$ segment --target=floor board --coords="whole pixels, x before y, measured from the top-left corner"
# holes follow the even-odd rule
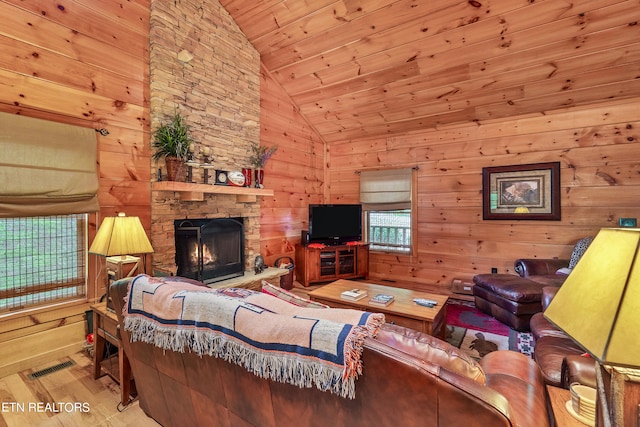
[[[138,427],[156,427],[160,426],[154,420],[146,416],[135,400],[123,409],[119,407],[120,399],[120,390],[118,385],[106,375],[97,380],[93,380],[92,361],[86,353],[82,352],[46,365],[36,367],[0,379],[0,427],[48,426],[73,427],[98,426],[121,427],[134,425]],[[35,379],[28,378],[31,373],[72,359],[75,364],[71,366]]]

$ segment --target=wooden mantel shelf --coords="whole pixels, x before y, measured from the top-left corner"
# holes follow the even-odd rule
[[[256,202],[258,196],[273,196],[275,192],[271,189],[265,189],[246,187],[241,187],[220,185],[202,184],[172,181],[161,181],[157,182],[152,182],[152,191],[169,191],[179,193],[181,201],[204,201],[204,194],[216,194],[235,195],[238,202]]]

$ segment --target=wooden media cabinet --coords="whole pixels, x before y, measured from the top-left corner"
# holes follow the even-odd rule
[[[303,286],[307,287],[311,284],[316,283],[329,282],[340,279],[366,278],[368,276],[369,248],[368,244],[328,246],[322,248],[317,248],[300,245],[296,245],[295,254],[295,268],[296,278]]]

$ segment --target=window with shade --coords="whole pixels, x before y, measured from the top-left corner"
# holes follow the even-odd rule
[[[414,173],[413,169],[390,169],[387,170],[362,171],[360,175],[360,201],[363,207],[364,223],[365,234],[364,238],[372,250],[410,254],[412,250],[413,212],[412,201]]]
[[[86,297],[87,213],[98,211],[97,140],[93,129],[85,128],[0,112],[0,194],[0,314]]]

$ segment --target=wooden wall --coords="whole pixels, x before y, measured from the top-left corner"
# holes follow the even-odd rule
[[[114,0],[63,0],[56,2],[1,0],[0,53],[0,111],[88,127],[109,129],[109,136],[99,136],[100,213],[90,216],[90,242],[103,217],[123,211],[128,215],[138,215],[148,231],[150,226],[150,160],[149,155],[148,66],[149,0],[118,1]],[[25,315],[5,316],[0,319],[0,376],[44,363],[81,349],[85,338],[85,312],[90,304],[81,303],[47,310],[36,310]],[[105,293],[104,259],[91,255],[89,259],[89,296],[91,300]]]
[[[574,243],[583,236],[596,234],[601,227],[617,226],[619,217],[637,217],[640,213],[640,123],[638,113],[639,98],[569,109],[561,109],[540,114],[434,128],[382,138],[343,141],[329,146],[329,180],[327,184],[333,202],[358,202],[358,176],[353,171],[366,168],[418,166],[418,199],[415,203],[418,218],[417,251],[412,257],[373,253],[370,259],[371,278],[396,280],[403,286],[447,292],[453,278],[471,279],[477,273],[490,273],[493,266],[501,273],[513,273],[513,260],[522,257],[569,257]],[[561,161],[561,221],[511,221],[482,219],[482,167]]]
[[[261,199],[261,246],[260,251],[268,265],[272,265],[279,256],[290,256],[293,260],[295,244],[300,242],[300,231],[308,228],[308,203],[321,203],[325,200],[324,189],[325,174],[324,161],[324,144],[295,108],[291,100],[263,66],[261,70],[261,108],[260,115],[261,131],[260,136],[261,144],[269,146],[278,145],[278,150],[274,156],[267,164],[265,170],[265,187],[274,189],[274,197]]]

